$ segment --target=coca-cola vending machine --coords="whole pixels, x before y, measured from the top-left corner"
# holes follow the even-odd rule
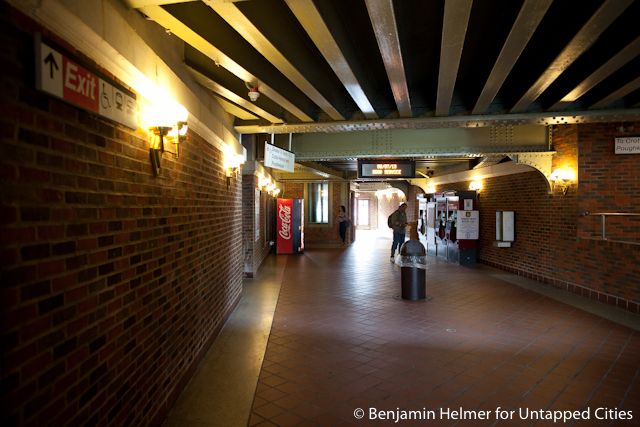
[[[277,201],[277,254],[287,254],[302,253],[304,249],[303,216],[304,211],[303,204],[303,199],[279,199]]]

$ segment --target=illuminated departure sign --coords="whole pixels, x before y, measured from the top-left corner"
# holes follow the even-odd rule
[[[392,178],[415,178],[415,161],[402,159],[389,160],[358,160],[358,178],[379,178],[383,179]]]

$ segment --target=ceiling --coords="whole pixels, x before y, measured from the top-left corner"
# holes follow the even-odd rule
[[[549,124],[566,122],[636,120],[640,117],[640,0],[475,0],[225,0],[181,1],[125,0],[129,5],[185,41],[184,59],[195,79],[214,93],[228,112],[235,116],[236,131],[246,133],[350,132],[359,130],[487,126],[505,124]],[[261,92],[255,103],[248,99],[249,87]]]

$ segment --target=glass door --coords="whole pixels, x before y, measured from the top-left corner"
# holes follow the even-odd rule
[[[369,199],[358,199],[357,208],[357,226],[359,227],[368,228],[370,224],[369,221]]]

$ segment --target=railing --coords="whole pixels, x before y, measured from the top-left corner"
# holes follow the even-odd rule
[[[593,213],[589,212],[585,212],[581,214],[584,216],[600,216],[601,220],[601,236],[600,236],[602,240],[608,240],[606,233],[606,217],[640,217],[640,213],[611,212],[599,212]],[[636,244],[640,244],[640,243],[631,241],[620,240],[616,239],[615,241],[626,243]]]

